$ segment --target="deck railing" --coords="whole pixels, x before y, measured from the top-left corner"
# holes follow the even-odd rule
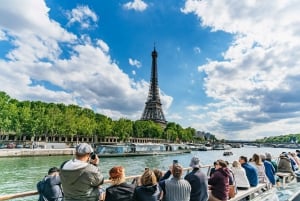
[[[239,191],[237,195],[233,198],[229,200],[236,201],[244,198],[248,196],[252,197],[252,195],[263,188],[267,187],[266,186],[266,184],[260,184],[256,187],[253,187],[247,190],[243,190]],[[36,191],[28,191],[26,192],[17,193],[13,194],[5,195],[0,196],[0,201],[9,200],[18,198],[34,196],[34,195],[38,195],[38,192]],[[212,167],[211,165],[205,165],[200,167],[207,170],[207,176],[209,175]],[[141,176],[142,175],[135,175],[131,176],[128,176],[127,175],[126,180],[132,180],[137,178]],[[187,173],[193,168],[184,168],[184,172],[185,170]],[[112,181],[108,180],[104,180],[104,184],[108,184]]]
[[[11,194],[5,195],[0,195],[0,201],[9,200],[18,198],[34,196],[34,195],[38,195],[39,193],[35,190],[31,191],[29,191],[18,193]],[[132,180],[137,178],[141,176],[142,175],[135,175],[131,176],[128,176],[124,179],[128,180]],[[112,181],[108,180],[104,180],[104,184],[108,184]],[[204,168],[208,168],[208,171],[210,171],[210,166],[208,165],[201,167]],[[183,170],[188,172],[192,169],[190,168],[184,168],[185,169]]]

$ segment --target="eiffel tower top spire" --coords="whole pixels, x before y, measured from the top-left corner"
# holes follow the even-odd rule
[[[158,55],[154,43],[154,48],[151,55],[152,55],[152,64],[151,73],[150,86],[148,96],[143,114],[141,120],[151,120],[164,126],[165,126],[167,122],[165,119],[163,112],[159,94],[158,80],[157,63],[157,59]]]

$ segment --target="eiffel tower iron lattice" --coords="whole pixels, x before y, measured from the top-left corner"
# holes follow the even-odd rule
[[[150,86],[147,100],[145,104],[145,106],[141,120],[151,120],[164,126],[168,123],[167,122],[164,116],[163,110],[162,109],[162,105],[160,100],[158,82],[157,61],[157,57],[158,55],[156,51],[155,46],[152,52],[152,62],[151,75]]]

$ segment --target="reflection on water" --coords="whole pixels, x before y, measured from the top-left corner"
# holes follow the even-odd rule
[[[108,178],[108,172],[110,168],[116,165],[121,165],[125,167],[127,177],[128,175],[137,175],[143,172],[145,167],[154,168],[158,168],[162,170],[167,170],[172,163],[173,159],[177,159],[184,167],[188,167],[191,157],[198,156],[203,164],[213,164],[213,161],[220,159],[228,160],[230,162],[239,158],[239,156],[244,155],[250,158],[255,153],[262,154],[269,151],[274,156],[278,156],[283,151],[294,151],[296,150],[273,148],[267,148],[246,147],[242,148],[238,148],[232,149],[233,155],[229,156],[223,156],[223,151],[194,151],[190,154],[186,154],[162,156],[125,157],[115,158],[100,158],[100,167],[105,178]],[[0,158],[0,169],[1,173],[0,182],[0,195],[4,195],[9,194],[34,190],[36,189],[36,183],[45,176],[49,168],[55,166],[59,167],[62,162],[71,158],[73,156],[46,156],[42,157],[27,157],[5,158]],[[38,200],[33,197],[25,199],[14,199],[17,200]]]

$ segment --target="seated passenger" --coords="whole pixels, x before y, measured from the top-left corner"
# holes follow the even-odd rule
[[[227,201],[229,197],[228,198],[229,192],[229,175],[230,175],[228,167],[227,169],[227,164],[222,160],[217,160],[216,163],[216,170],[213,174],[208,180],[209,187],[211,191],[209,195],[209,201],[216,201],[220,200],[221,201]]]
[[[244,190],[249,189],[250,187],[250,186],[246,173],[245,169],[241,167],[241,164],[237,161],[233,161],[231,170],[232,170],[233,173],[235,178],[237,189]]]
[[[262,162],[261,158],[258,154],[254,153],[256,154],[253,154],[252,159],[250,163],[255,166],[256,166],[258,173],[259,183],[269,183],[269,180],[267,176],[266,175],[264,163]]]
[[[267,161],[265,155],[261,155],[260,157],[261,157],[263,164],[264,162],[265,172],[270,182],[270,184],[271,182],[273,186],[274,185],[276,184],[275,173],[275,169],[272,164],[271,162]]]
[[[242,167],[245,169],[246,175],[248,179],[249,183],[251,187],[254,187],[258,185],[258,173],[257,168],[249,163],[248,164],[248,160],[246,156],[240,156],[239,161]]]

